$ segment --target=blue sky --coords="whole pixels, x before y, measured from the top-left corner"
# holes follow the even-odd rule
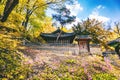
[[[94,17],[98,17],[99,18],[100,17],[104,19],[104,18],[108,19],[105,21],[110,21],[108,20],[112,21],[116,21],[120,20],[120,0],[78,0],[78,4],[80,4],[80,7],[84,9],[78,12],[80,13],[78,14],[77,15],[79,19],[83,19],[87,17],[91,17],[89,16],[93,17],[94,14]]]
[[[66,5],[67,8],[70,9],[71,13],[71,15],[73,15],[77,17],[76,20],[77,21],[73,23],[73,24],[77,24],[77,22],[81,22],[79,21],[84,20],[88,18],[92,19],[96,19],[103,22],[104,23],[108,23],[113,22],[120,21],[120,0],[76,0],[75,4],[73,5]],[[47,12],[49,13],[46,13],[50,16],[52,16],[50,15],[56,12],[49,10]],[[72,24],[68,25],[70,27]]]

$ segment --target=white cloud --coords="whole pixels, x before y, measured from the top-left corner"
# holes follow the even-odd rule
[[[101,5],[99,5],[98,4],[97,9],[104,9],[105,7]]]
[[[111,21],[110,20],[110,18],[103,16],[100,15],[99,12],[100,9],[104,9],[105,7],[101,5],[98,5],[92,12],[89,16],[90,19],[95,19],[104,23],[105,22]]]
[[[57,12],[49,8],[49,9],[46,10],[46,15],[52,17],[52,14],[57,14]]]
[[[83,11],[83,8],[78,2],[77,0],[74,5],[66,5],[66,7],[70,10],[71,14],[72,15],[77,16],[79,12]]]
[[[77,25],[78,23],[79,21],[80,23],[80,19],[77,17],[82,10],[83,12],[83,8],[80,4],[80,2],[79,4],[77,0],[74,5],[66,5],[66,7],[70,10],[71,14],[69,15],[73,15],[76,16],[76,20],[70,24],[67,24],[66,26],[69,30],[72,26],[73,28],[73,25]]]
[[[72,15],[77,16],[79,12],[83,11],[83,8],[78,2],[77,0],[73,5],[66,4],[66,7],[70,10],[71,14],[69,15]],[[50,8],[46,10],[47,15],[50,16],[53,14],[58,13],[53,10],[51,10]]]
[[[78,18],[76,18],[75,22],[70,23],[72,24],[68,24],[65,26],[69,29],[75,25],[77,25],[80,21],[80,19]]]
[[[91,14],[90,16],[89,14],[89,18],[92,19],[97,19],[99,21],[103,22],[107,22],[111,19],[103,16]]]

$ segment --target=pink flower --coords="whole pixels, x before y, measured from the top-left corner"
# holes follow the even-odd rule
[[[104,57],[104,61],[106,62],[106,66],[111,70],[112,70],[112,65],[111,67],[110,62],[108,58]]]
[[[29,60],[24,63],[25,64],[33,64],[33,60]]]

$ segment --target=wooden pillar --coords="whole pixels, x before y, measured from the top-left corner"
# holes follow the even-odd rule
[[[89,46],[90,40],[88,40],[87,43],[87,49],[89,53],[90,51],[90,44]]]

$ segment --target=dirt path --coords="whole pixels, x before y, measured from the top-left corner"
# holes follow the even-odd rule
[[[79,51],[77,46],[63,46],[65,47],[61,46],[45,46],[33,45],[29,45],[29,47],[28,45],[24,51],[25,56],[28,58],[29,58],[29,59],[28,63],[31,64],[36,64],[36,63],[40,65],[40,64],[44,64],[44,63],[52,65],[51,64],[57,63],[56,62],[58,63],[67,59],[72,59],[77,58],[79,54],[78,55]],[[100,52],[100,49],[97,49],[91,48],[91,50],[94,54],[96,52],[94,51],[99,52]]]
[[[97,60],[98,64],[100,61],[100,65],[101,65],[105,64],[106,63],[102,61],[102,57],[98,56],[99,54],[100,56],[101,52],[99,48],[91,48],[91,53],[96,53],[97,55],[97,56],[93,54],[92,56],[87,53],[79,54],[78,55],[77,48],[78,47],[64,47],[66,46],[62,47],[56,46],[57,47],[53,46],[42,46],[36,45],[32,45],[30,46],[26,46],[26,48],[23,52],[25,55],[26,59],[29,59],[26,62],[26,64],[28,64],[32,65],[33,71],[34,71],[32,75],[33,76],[38,74],[42,74],[41,73],[44,69],[45,71],[46,65],[53,69],[53,70],[59,68],[57,67],[61,65],[60,64],[68,60],[71,61],[69,60],[73,60],[78,61],[76,62],[80,65],[81,64],[87,63],[85,64],[90,63],[91,66],[92,64],[92,62],[96,62]],[[115,61],[113,62],[117,64],[117,62]],[[75,68],[78,65],[74,65]],[[103,64],[101,64],[102,62]],[[119,65],[118,66],[119,68]]]

